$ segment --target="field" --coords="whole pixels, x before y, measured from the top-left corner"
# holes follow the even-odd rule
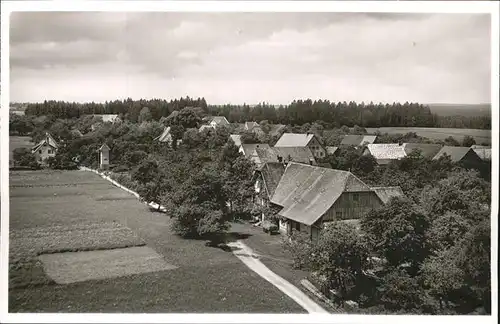
[[[432,112],[437,114],[441,116],[464,116],[468,117],[477,116],[491,116],[491,104],[430,104],[428,105]]]
[[[383,127],[379,128],[365,128],[370,133],[375,133],[378,129],[381,133],[396,134],[404,134],[409,132],[413,132],[417,133],[417,135],[431,139],[438,140],[443,140],[450,136],[454,137],[457,141],[461,142],[464,136],[469,135],[473,137],[478,144],[485,143],[491,144],[491,130],[468,129],[448,128],[431,128],[409,127]]]
[[[206,246],[204,241],[181,239],[170,232],[171,220],[163,214],[150,212],[148,208],[134,197],[113,186],[93,173],[82,171],[11,171],[10,176],[10,237],[9,312],[173,312],[292,313],[305,313],[302,308],[276,288],[250,270],[230,252]]]

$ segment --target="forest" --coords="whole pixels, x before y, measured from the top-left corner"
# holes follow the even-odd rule
[[[146,107],[150,110],[153,120],[158,120],[186,107],[198,107],[208,114],[224,116],[232,123],[241,123],[247,121],[254,121],[259,122],[265,120],[272,124],[299,125],[315,122],[321,123],[325,128],[333,128],[345,125],[351,127],[358,125],[364,127],[427,127],[491,129],[491,118],[487,116],[440,116],[432,112],[429,107],[418,103],[400,103],[384,104],[380,103],[332,102],[325,100],[294,100],[290,104],[277,106],[264,103],[260,103],[256,105],[209,105],[204,98],[193,98],[187,97],[168,101],[164,99],[117,100],[103,103],[81,103],[58,101],[49,101],[27,104],[25,114],[34,116],[53,115],[57,118],[75,118],[88,114],[118,114],[122,119],[126,119],[132,122],[137,122],[142,109]]]

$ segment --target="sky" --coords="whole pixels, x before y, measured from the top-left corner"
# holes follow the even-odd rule
[[[10,39],[10,102],[31,102],[47,100],[61,100],[83,102],[122,99],[157,98],[204,97],[209,104],[255,104],[261,102],[286,105],[295,99],[321,99],[335,101],[450,103],[490,103],[491,79],[490,16],[482,14],[318,13],[219,13],[113,12],[19,12],[11,14]]]

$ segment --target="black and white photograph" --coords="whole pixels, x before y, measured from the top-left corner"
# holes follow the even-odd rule
[[[21,314],[55,314],[82,314],[78,322],[85,322],[85,314],[148,314],[401,315],[477,315],[468,321],[493,322],[497,315],[498,177],[498,81],[498,3],[485,1],[474,10],[472,4],[442,3],[433,12],[432,1],[421,4],[422,11],[372,4],[369,10],[335,7],[327,1],[297,11],[299,2],[278,1],[273,7],[264,0],[240,6],[235,2],[218,1],[221,10],[202,4],[166,6],[164,10],[140,9],[141,1],[103,1],[69,10],[49,1],[36,10],[35,2],[2,1],[2,33],[1,208],[2,319]],[[155,1],[154,8],[173,1]]]

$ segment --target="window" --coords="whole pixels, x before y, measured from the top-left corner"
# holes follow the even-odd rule
[[[50,149],[48,149],[48,154],[52,154],[52,150]]]
[[[358,193],[354,193],[353,196],[353,201],[358,202],[359,200],[359,194]]]
[[[39,150],[39,154],[42,154],[42,150]]]

